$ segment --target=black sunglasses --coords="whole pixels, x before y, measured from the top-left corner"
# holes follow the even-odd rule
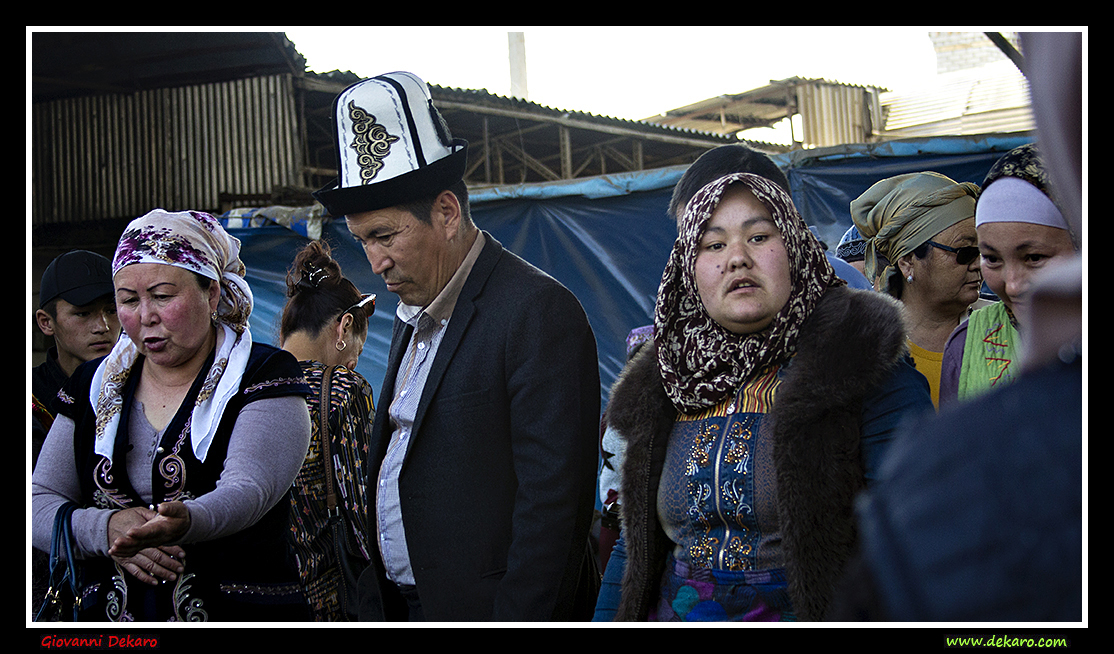
[[[954,248],[929,240],[926,244],[948,252],[956,254],[956,262],[960,265],[968,265],[978,257],[980,253],[977,246],[966,246],[958,248]]]
[[[367,318],[374,314],[376,294],[366,294],[361,297],[361,300],[342,312],[337,318],[338,322],[342,319],[345,314],[353,313],[358,310],[362,310]]]

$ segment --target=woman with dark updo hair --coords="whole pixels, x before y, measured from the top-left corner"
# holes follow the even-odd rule
[[[367,519],[367,492],[363,469],[374,413],[371,385],[355,369],[367,336],[369,315],[374,311],[374,295],[362,295],[352,282],[344,277],[326,241],[311,241],[296,257],[286,277],[288,299],[281,317],[280,346],[298,359],[311,390],[307,403],[313,425],[311,441],[305,461],[293,485],[290,512],[290,537],[297,559],[301,587],[316,621],[342,621],[356,616],[356,598],[350,596],[343,559],[354,561],[361,570],[370,559]],[[329,490],[325,479],[327,459],[332,458],[335,486],[333,493],[343,529],[335,529],[327,501]],[[327,374],[330,380],[327,434],[321,433],[319,416],[323,384]],[[324,448],[327,437],[331,457],[326,457]],[[350,555],[342,558],[339,548],[346,548]]]

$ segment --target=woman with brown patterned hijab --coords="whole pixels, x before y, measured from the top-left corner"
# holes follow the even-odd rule
[[[704,188],[689,204],[660,287],[655,319],[660,361],[668,392],[678,407],[699,410],[733,392],[753,372],[784,361],[792,354],[800,327],[826,288],[847,284],[836,276],[821,247],[795,209],[789,197],[764,178],[734,174]]]
[[[856,492],[874,476],[880,457],[902,416],[931,409],[927,386],[905,358],[904,329],[896,302],[878,293],[848,289],[835,273],[786,192],[764,178],[740,172],[705,185],[688,204],[659,291],[655,314],[655,338],[630,362],[613,389],[607,422],[628,443],[622,469],[622,535],[607,568],[595,619],[683,621],[734,620],[821,620],[854,540],[850,506]]]

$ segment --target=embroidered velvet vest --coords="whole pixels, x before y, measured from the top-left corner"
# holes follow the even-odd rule
[[[186,569],[177,582],[154,587],[143,584],[117,566],[111,558],[103,557],[84,562],[86,581],[93,581],[83,619],[186,621],[272,619],[303,619],[304,602],[296,586],[297,572],[284,534],[288,530],[289,492],[252,527],[212,541],[182,545],[186,552]],[[181,408],[162,433],[152,468],[152,506],[165,501],[194,499],[213,490],[222,472],[232,430],[240,410],[253,400],[290,395],[307,395],[309,390],[294,357],[269,345],[253,344],[239,392],[227,405],[204,462],[195,458],[190,442],[190,413],[213,359],[212,353],[183,401]],[[106,509],[119,509],[149,505],[136,492],[128,478],[125,461],[129,445],[128,427],[138,375],[129,373],[122,395],[124,399],[112,462],[94,452],[95,416],[87,398],[96,361],[81,367],[67,386],[66,398],[74,403],[71,416],[75,422],[75,457],[85,506]],[[140,370],[141,358],[132,370]]]

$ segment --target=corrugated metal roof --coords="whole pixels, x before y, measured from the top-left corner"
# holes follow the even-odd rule
[[[429,84],[435,104],[440,100],[455,100],[475,105],[528,111],[535,114],[574,119],[604,125],[619,125],[640,131],[695,135],[704,138],[723,140],[723,134],[673,126],[646,120],[636,120],[613,117],[584,111],[551,107],[520,98],[495,94],[483,89],[469,89]]]
[[[303,75],[305,60],[282,32],[181,32],[35,31],[30,33],[31,53],[30,65],[33,103],[61,98],[116,93],[133,93],[152,89],[223,82],[232,80],[280,74]]]
[[[697,129],[726,135],[739,134],[757,127],[770,127],[799,112],[805,133],[795,135],[795,140],[804,142],[808,146],[825,146],[837,143],[869,141],[875,129],[881,122],[878,94],[888,89],[874,85],[851,84],[822,78],[792,77],[780,80],[771,80],[768,85],[737,94],[725,94],[689,104],[642,120],[681,128]],[[776,150],[767,147],[765,151],[786,151],[787,146],[779,146]]]
[[[908,92],[889,92],[881,95],[882,106],[888,110],[884,134],[888,137],[897,137],[950,134],[955,135],[995,132],[1025,131],[1033,128],[1027,80],[1011,61],[1006,60],[974,68],[940,74],[930,86]]]
[[[740,142],[732,135],[718,134],[596,114],[585,111],[551,107],[520,98],[494,94],[484,89],[470,89],[445,86],[429,83],[431,96],[454,136],[470,142],[465,179],[472,188],[519,183],[563,180],[690,163],[706,150],[723,144]],[[327,96],[330,103],[344,88],[363,79],[350,71],[334,71],[324,74],[306,73],[306,83]],[[752,147],[777,152],[785,148],[751,143]],[[324,122],[320,129],[309,132],[330,134],[333,126]],[[334,152],[330,144],[323,151]],[[309,118],[318,120],[314,111]]]

